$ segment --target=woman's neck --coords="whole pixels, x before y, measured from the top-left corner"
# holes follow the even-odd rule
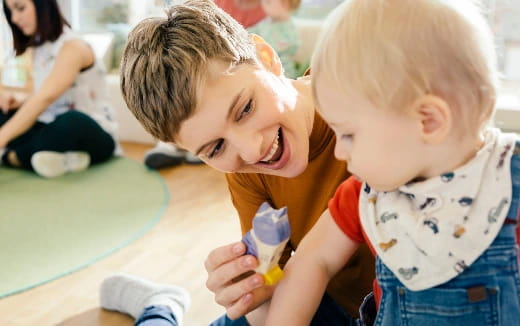
[[[304,111],[306,122],[309,132],[309,137],[313,127],[314,121],[314,116],[316,111],[315,106],[313,99],[312,93],[311,80],[310,76],[304,76],[294,80],[289,79],[297,93],[297,98],[296,109]]]

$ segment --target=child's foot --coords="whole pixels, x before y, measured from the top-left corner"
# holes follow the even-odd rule
[[[135,320],[141,315],[146,307],[155,306],[168,306],[171,310],[180,326],[182,324],[183,316],[191,303],[190,295],[186,290],[178,286],[158,284],[138,277],[124,274],[114,274],[103,281],[101,285],[100,299],[101,305],[104,309],[117,311],[131,315]]]
[[[88,153],[84,152],[63,152],[45,151],[35,152],[31,158],[31,164],[35,172],[41,176],[48,178],[58,177],[67,173],[75,172],[79,172],[87,169],[90,164],[90,157]]]

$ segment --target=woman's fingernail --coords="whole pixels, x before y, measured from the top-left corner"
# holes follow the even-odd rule
[[[243,296],[243,301],[244,303],[248,303],[252,301],[252,294],[250,293],[247,294]]]
[[[253,265],[253,259],[250,257],[246,257],[243,262],[243,266],[246,267],[252,267]]]
[[[256,287],[257,286],[260,284],[260,281],[258,277],[253,277],[250,281],[250,283],[251,285]]]
[[[242,253],[243,247],[241,243],[237,243],[239,244],[235,244],[232,249],[233,251],[233,253],[237,254],[237,255]]]

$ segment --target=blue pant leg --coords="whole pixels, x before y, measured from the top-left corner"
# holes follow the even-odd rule
[[[358,325],[357,320],[351,316],[326,293],[325,293],[315,314],[311,322],[310,326],[351,326]]]
[[[150,306],[145,308],[144,312],[141,315],[136,321],[134,325],[137,326],[177,326],[178,324],[174,315],[170,308],[166,306]]]
[[[238,319],[234,320],[228,319],[227,315],[223,315],[216,320],[211,323],[210,326],[249,326],[249,324],[244,316]]]

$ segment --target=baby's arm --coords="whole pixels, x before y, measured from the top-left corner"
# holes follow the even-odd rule
[[[266,325],[309,325],[325,291],[329,281],[345,264],[358,247],[358,243],[347,237],[337,225],[327,209],[316,224],[300,243],[295,253],[288,262],[284,270],[285,275],[277,286],[271,302]]]

